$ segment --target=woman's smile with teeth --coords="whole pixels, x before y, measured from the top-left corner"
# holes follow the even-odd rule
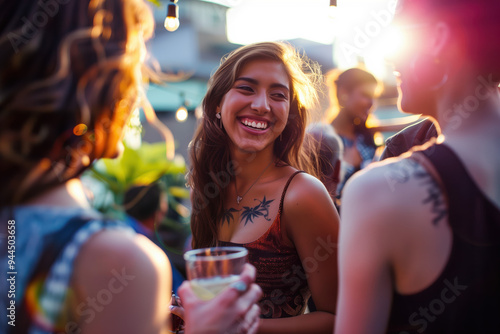
[[[243,124],[248,127],[259,129],[266,129],[268,126],[267,122],[259,121],[253,121],[245,119],[245,120],[242,121],[242,125]]]

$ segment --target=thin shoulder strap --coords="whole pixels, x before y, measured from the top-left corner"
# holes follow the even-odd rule
[[[292,174],[288,180],[283,190],[280,202],[279,210],[278,214],[280,217],[283,211],[283,203],[286,192],[292,180],[297,174],[301,173],[305,173],[305,171],[300,170],[302,171],[297,171]]]

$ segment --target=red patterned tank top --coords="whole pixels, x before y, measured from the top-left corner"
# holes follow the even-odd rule
[[[261,318],[282,318],[300,315],[304,313],[309,298],[311,293],[307,283],[306,274],[298,254],[295,247],[284,244],[281,232],[281,215],[283,211],[283,201],[288,187],[292,179],[299,173],[304,171],[296,171],[288,180],[283,190],[278,213],[270,228],[258,239],[250,243],[243,244],[221,241],[218,242],[220,246],[241,246],[248,249],[248,258],[249,262],[256,267],[257,273],[256,282],[261,288],[263,292],[263,296],[259,302],[261,309]]]

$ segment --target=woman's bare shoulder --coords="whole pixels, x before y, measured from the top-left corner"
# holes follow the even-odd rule
[[[171,274],[170,265],[165,253],[144,236],[118,230],[104,230],[95,234],[83,246],[76,260],[72,284],[75,290],[79,304],[84,306],[92,301],[99,303],[106,294],[105,306],[99,307],[98,312],[82,312],[77,309],[80,324],[82,324],[85,333],[100,332],[119,332],[126,333],[149,332],[154,333],[163,331],[168,314],[168,305],[171,289]],[[116,322],[118,315],[121,320]],[[113,301],[108,304],[108,299]]]
[[[328,195],[325,188],[323,184],[320,180],[313,176],[307,173],[303,172],[304,173],[299,173],[293,177],[287,190],[286,196],[289,198],[295,198],[302,199],[306,200],[309,196],[320,195],[318,196]]]
[[[417,159],[413,156],[392,158],[374,164],[353,176],[347,183],[342,198],[342,211],[347,214],[347,221],[353,215],[359,218],[360,223],[375,222],[382,224],[399,224],[403,221],[409,224],[414,221],[417,225],[421,222],[429,219],[435,223],[447,218],[447,211],[446,196],[440,183],[425,161],[421,159]]]
[[[286,221],[286,225],[289,230],[299,230],[301,231],[309,225],[310,231],[314,230],[312,225],[303,224],[308,221],[317,227],[322,226],[328,229],[336,229],[339,219],[338,214],[331,198],[328,192],[320,180],[306,173],[300,173],[294,177],[286,193],[283,204],[283,208]]]
[[[418,191],[418,186],[425,179],[432,178],[424,166],[418,161],[410,157],[397,157],[374,163],[356,174],[346,183],[345,194],[356,192],[358,196],[369,196],[379,194],[380,196],[373,197],[372,200],[379,199],[383,200],[382,195],[388,198],[396,199],[399,198],[405,198],[405,194],[412,196],[412,191]]]
[[[90,261],[95,261],[94,266],[98,262],[104,266],[114,264],[118,264],[122,263],[127,265],[136,263],[149,264],[156,266],[164,265],[168,260],[164,252],[146,237],[142,235],[119,229],[110,229],[98,232],[85,243],[78,257],[78,261],[83,263]],[[94,260],[99,258],[99,262]]]

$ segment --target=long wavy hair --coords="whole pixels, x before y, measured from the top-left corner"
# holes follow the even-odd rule
[[[143,64],[146,53],[144,41],[152,35],[154,22],[150,8],[141,0],[106,0],[56,1],[48,3],[42,1],[18,0],[14,1],[3,1],[0,17],[0,106],[0,206],[9,206],[22,203],[47,190],[81,174],[95,158],[116,156],[118,142],[121,138],[124,126],[132,111],[136,108],[143,78],[151,73]]]
[[[187,179],[192,191],[193,210],[191,217],[191,226],[193,237],[193,248],[207,247],[217,245],[218,226],[221,221],[224,207],[223,203],[228,185],[235,173],[235,168],[231,161],[229,146],[229,138],[216,117],[216,110],[225,94],[230,90],[243,66],[250,61],[257,59],[269,59],[281,62],[284,66],[290,81],[291,91],[290,110],[286,126],[281,135],[281,139],[275,141],[273,149],[275,157],[284,165],[290,165],[296,168],[305,170],[312,174],[317,176],[316,170],[308,155],[303,152],[302,145],[309,116],[309,111],[317,102],[317,88],[321,78],[319,66],[300,53],[289,44],[281,42],[263,42],[240,47],[223,58],[219,67],[210,79],[208,90],[202,103],[203,111],[203,117],[195,133],[189,149],[191,163],[190,172]]]

